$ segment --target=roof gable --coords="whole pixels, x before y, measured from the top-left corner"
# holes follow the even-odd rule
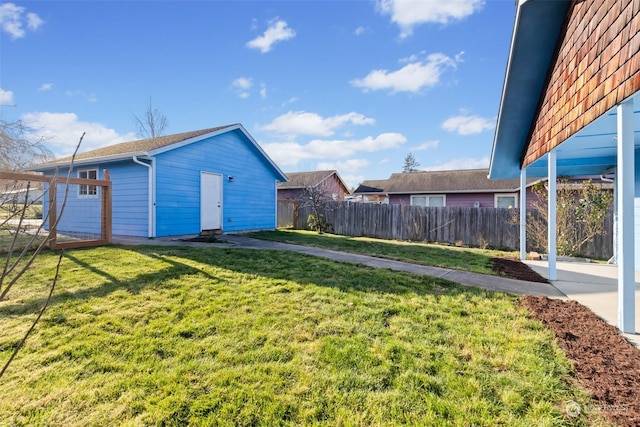
[[[334,176],[340,185],[344,189],[345,193],[350,194],[350,190],[349,189],[336,170],[325,170],[321,171],[299,172],[293,172],[287,173],[288,182],[283,182],[278,184],[278,189],[300,189],[308,187],[315,187],[327,181]]]
[[[153,156],[227,132],[240,131],[249,142],[255,146],[259,153],[273,169],[279,181],[286,181],[287,177],[246,130],[241,124],[234,124],[152,138],[121,143],[77,154],[73,164],[77,166],[94,163],[101,163],[128,159],[139,156]],[[71,164],[72,156],[69,156],[36,165],[29,170],[44,171]]]

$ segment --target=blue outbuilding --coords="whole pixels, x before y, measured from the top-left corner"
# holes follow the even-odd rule
[[[146,237],[160,237],[197,234],[203,231],[240,232],[276,228],[277,184],[288,179],[241,124],[224,126],[118,144],[78,154],[73,163],[71,176],[75,178],[103,179],[104,171],[108,169],[112,187],[112,235]],[[89,204],[76,202],[99,198],[95,187],[81,185],[67,194],[68,200],[59,229],[68,232],[91,232],[79,219],[86,215]],[[66,176],[71,166],[71,156],[35,166],[31,170],[50,175]]]

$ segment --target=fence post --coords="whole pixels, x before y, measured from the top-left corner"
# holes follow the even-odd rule
[[[56,201],[57,195],[57,185],[55,177],[48,180],[49,185],[48,192],[48,198],[49,210],[48,214],[49,228],[49,240],[47,244],[50,249],[55,249],[57,242],[57,229],[56,225],[57,219],[57,205]]]
[[[112,241],[112,192],[109,171],[105,169],[103,173],[103,180],[108,182],[102,188],[102,201],[101,205],[102,213],[102,217],[101,238],[107,241],[109,245]]]

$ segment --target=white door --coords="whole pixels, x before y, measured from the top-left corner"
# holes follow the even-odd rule
[[[222,217],[222,175],[205,172],[201,172],[201,218],[200,220],[201,230],[216,230],[221,229]]]

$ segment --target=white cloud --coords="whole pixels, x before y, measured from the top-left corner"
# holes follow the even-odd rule
[[[97,97],[94,93],[87,93],[83,91],[79,90],[67,90],[65,93],[66,96],[71,97],[77,97],[84,98],[87,102],[91,102],[92,103],[97,102],[98,98]]]
[[[138,139],[133,132],[121,136],[114,130],[106,127],[100,123],[96,123],[80,121],[75,113],[63,113],[35,112],[25,114],[21,117],[24,122],[33,129],[32,137],[37,138],[44,138],[50,149],[58,156],[71,155],[82,135],[86,131],[80,150],[82,152],[122,142]]]
[[[368,166],[371,163],[365,159],[350,159],[345,161],[329,162],[320,162],[317,166],[317,170],[332,170],[347,171],[351,173],[357,172],[360,168]]]
[[[43,83],[38,89],[38,91],[48,91],[52,89],[53,88],[53,84],[51,83]]]
[[[313,140],[304,145],[292,142],[267,143],[262,145],[265,150],[276,163],[283,166],[296,166],[301,160],[318,159],[338,159],[352,156],[359,152],[375,152],[398,147],[406,142],[406,138],[402,134],[394,133],[384,133],[374,137],[370,136],[362,139],[346,140]]]
[[[276,18],[269,23],[269,26],[262,36],[259,36],[252,40],[246,43],[246,46],[250,48],[259,49],[263,53],[269,52],[276,43],[290,39],[296,36],[296,32],[292,29],[291,29],[285,21]]]
[[[424,170],[453,170],[470,169],[474,169],[489,168],[489,157],[484,157],[480,159],[470,158],[462,158],[454,159],[448,162],[438,165],[424,168]]]
[[[391,21],[395,23],[399,26],[401,31],[400,38],[406,38],[412,34],[414,27],[422,24],[429,23],[447,24],[452,22],[461,20],[480,10],[485,5],[485,0],[431,0],[427,1],[405,0],[377,0],[377,7],[380,13],[391,16]]]
[[[261,97],[264,98],[268,97],[267,96],[267,88],[265,84],[261,84],[260,92],[259,92]]]
[[[437,148],[439,145],[439,140],[432,140],[423,143],[417,146],[412,148],[412,149],[416,151],[420,151],[432,149]]]
[[[14,103],[13,98],[13,92],[11,91],[6,91],[0,88],[0,105],[10,105]]]
[[[381,70],[373,70],[365,77],[361,79],[356,79],[351,81],[352,86],[363,88],[365,92],[372,90],[387,90],[391,93],[406,92],[419,93],[423,88],[430,87],[437,85],[443,72],[447,69],[452,68],[456,68],[456,64],[455,60],[441,53],[434,53],[427,56],[426,61],[419,61],[410,63],[400,69],[395,71]]]
[[[307,135],[328,136],[333,135],[336,129],[348,123],[356,125],[363,125],[374,124],[375,120],[358,113],[352,112],[345,114],[324,118],[318,114],[301,111],[295,112],[290,111],[276,118],[268,125],[262,127],[261,129],[270,131],[285,135],[293,136],[298,135]]]
[[[354,34],[358,36],[370,31],[370,27],[360,26],[355,29]]]
[[[442,128],[451,132],[456,132],[461,135],[466,135],[477,134],[487,130],[495,129],[495,119],[489,119],[474,115],[462,115],[449,118],[442,123]]]
[[[250,95],[249,90],[253,85],[253,79],[244,77],[240,77],[232,81],[232,86],[240,98],[248,98]]]
[[[38,29],[44,22],[36,13],[25,13],[25,8],[18,6],[13,3],[0,4],[0,28],[14,40],[26,36],[25,24],[28,30],[34,31]]]

